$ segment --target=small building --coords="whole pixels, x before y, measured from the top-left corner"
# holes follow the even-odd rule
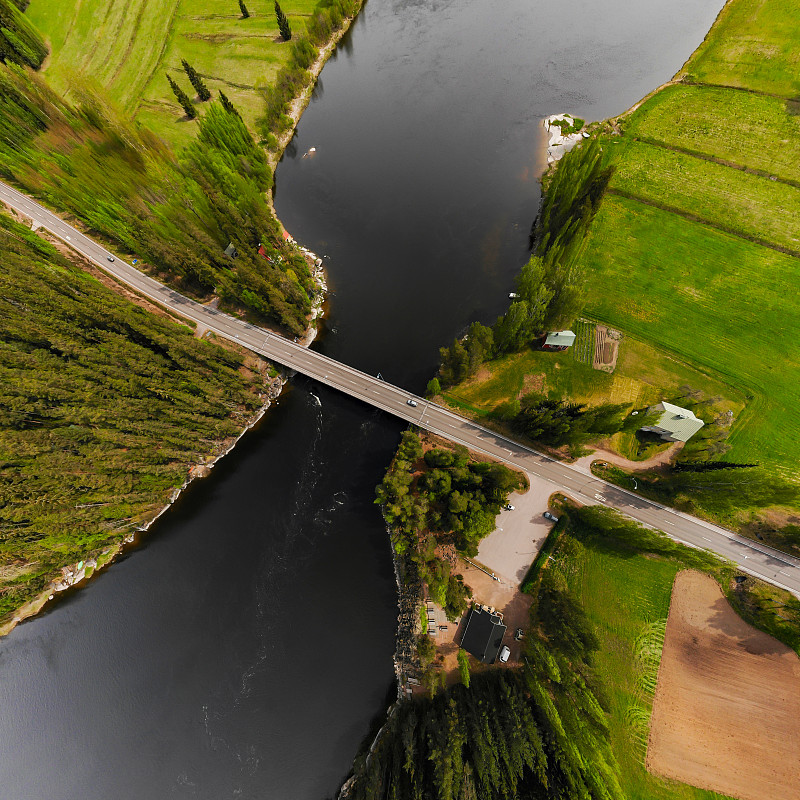
[[[642,431],[658,433],[664,441],[685,442],[704,426],[704,422],[700,419],[690,410],[663,401],[649,408],[648,413],[661,413],[656,422],[651,425],[642,427]]]
[[[562,331],[548,333],[542,348],[543,350],[552,351],[563,351],[574,344],[576,338],[576,334],[570,330]]]
[[[461,642],[461,647],[484,663],[493,664],[502,646],[502,642],[507,627],[503,624],[501,615],[493,612],[478,604],[473,604],[468,617]]]
[[[225,248],[224,253],[227,256],[234,259],[238,256],[238,252],[236,248],[231,241],[228,246]]]

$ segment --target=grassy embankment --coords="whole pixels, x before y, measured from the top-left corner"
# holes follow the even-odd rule
[[[691,567],[713,575],[720,583],[734,608],[747,621],[800,651],[800,602],[785,592],[750,578],[738,585],[733,582],[734,570],[709,554],[686,548],[599,507],[565,513],[564,522],[554,531],[525,588],[536,596],[543,576],[566,592],[586,617],[599,643],[591,661],[604,705],[612,749],[619,766],[620,785],[627,800],[675,800],[687,798],[716,798],[720,795],[649,775],[644,768],[649,722],[674,577],[679,570]]]
[[[32,0],[27,14],[49,40],[53,52],[46,66],[46,77],[57,90],[68,90],[75,71],[93,76],[128,114],[173,145],[187,143],[194,135],[195,125],[184,119],[163,73],[169,73],[188,93],[193,94],[180,62],[184,58],[199,72],[214,95],[220,89],[234,102],[251,131],[264,110],[260,87],[271,86],[280,70],[291,61],[291,43],[280,40],[272,1],[245,2],[251,17],[242,19],[236,0],[136,0],[132,2],[88,0],[79,4],[66,4],[49,0]],[[317,4],[316,0],[286,0],[281,5],[295,34],[301,34]]]
[[[264,362],[194,338],[189,328],[134,305],[119,296],[28,229],[0,213],[0,555],[0,627],[9,622],[15,611],[43,590],[63,566],[95,558],[100,565],[118,548],[124,537],[153,517],[186,479],[189,465],[206,463],[222,451],[261,404],[267,374]]]
[[[689,387],[714,400],[711,417],[730,411],[735,417],[726,440],[725,461],[755,463],[790,480],[798,479],[800,407],[799,313],[794,298],[799,286],[800,234],[796,221],[800,207],[800,83],[797,50],[789,43],[800,41],[800,4],[795,0],[731,0],[675,84],[658,91],[633,112],[604,126],[599,133],[605,165],[615,168],[578,259],[586,276],[584,316],[624,332],[617,369],[612,376],[592,370],[586,323],[576,322],[579,339],[572,353],[550,354],[525,351],[489,362],[478,376],[449,390],[447,400],[474,415],[488,415],[500,405],[530,392],[595,404],[609,401],[630,403],[631,408],[680,395],[680,387]],[[726,524],[750,526],[763,509],[742,507]],[[623,456],[636,455],[637,441],[628,433],[610,442]],[[786,510],[766,527],[785,525]],[[637,455],[648,457],[659,447],[653,445]]]

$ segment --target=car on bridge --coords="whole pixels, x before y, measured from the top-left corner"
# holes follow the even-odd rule
[[[412,399],[408,399],[407,402],[408,405],[412,407],[417,407],[417,405],[418,405],[416,401]]]

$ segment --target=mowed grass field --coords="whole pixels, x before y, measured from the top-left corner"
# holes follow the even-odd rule
[[[280,41],[273,3],[263,0],[246,2],[251,17],[242,19],[237,0],[88,0],[66,3],[55,0],[32,0],[27,13],[50,42],[52,53],[46,65],[46,76],[56,88],[67,91],[76,73],[86,75],[107,89],[111,97],[136,119],[174,145],[184,143],[194,134],[195,124],[185,119],[164,76],[168,72],[191,97],[195,94],[180,65],[183,57],[202,75],[214,95],[220,88],[234,102],[251,128],[261,112],[262,100],[256,88],[268,85],[289,56],[290,43]],[[281,4],[294,31],[301,32],[317,0],[286,0]]]
[[[528,350],[489,361],[475,377],[447,390],[444,396],[446,403],[463,414],[479,419],[499,410],[511,400],[532,392],[555,399],[566,397],[592,406],[607,403],[627,403],[633,409],[646,407],[663,399],[680,396],[682,387],[688,386],[715,400],[713,406],[716,414],[731,411],[736,418],[747,405],[747,396],[715,374],[704,372],[628,333],[622,341],[614,374],[610,374],[592,369],[590,354],[594,352],[594,325],[581,319],[572,326],[578,335],[575,346],[566,352],[556,353]],[[645,449],[632,433],[619,433],[607,443],[611,448],[627,458],[644,460],[669,446],[650,443]]]
[[[588,545],[568,533],[562,535],[546,568],[556,571],[585,612],[600,643],[593,662],[596,677],[607,712],[612,750],[620,766],[620,782],[627,800],[716,800],[725,796],[651,775],[644,768],[650,719],[674,577],[683,566],[677,561],[643,553],[625,552],[592,544]]]
[[[684,70],[692,79],[713,81],[723,85],[675,85],[664,89],[619,123],[623,135],[605,137],[605,158],[617,168],[587,239],[584,256],[590,279],[587,315],[607,323],[703,372],[717,377],[748,401],[730,433],[728,460],[770,464],[788,475],[800,475],[800,310],[796,301],[800,284],[800,121],[793,99],[800,95],[800,0],[731,0],[703,45]]]

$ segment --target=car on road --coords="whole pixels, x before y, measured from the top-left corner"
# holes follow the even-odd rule
[[[115,261],[115,257],[109,255],[108,257],[107,255],[107,259],[109,262],[113,262]]]
[[[417,402],[416,401],[412,399],[408,399],[407,402],[408,405],[412,407],[416,407],[417,406]]]
[[[509,503],[505,505],[504,504],[504,509],[511,511],[515,510],[515,506]]]
[[[500,662],[505,663],[508,661],[510,654],[510,650],[507,646],[503,646],[499,654],[499,658]]]
[[[544,515],[544,518],[555,523],[559,522],[559,518],[554,515],[550,512],[549,511],[545,511],[543,517]]]

